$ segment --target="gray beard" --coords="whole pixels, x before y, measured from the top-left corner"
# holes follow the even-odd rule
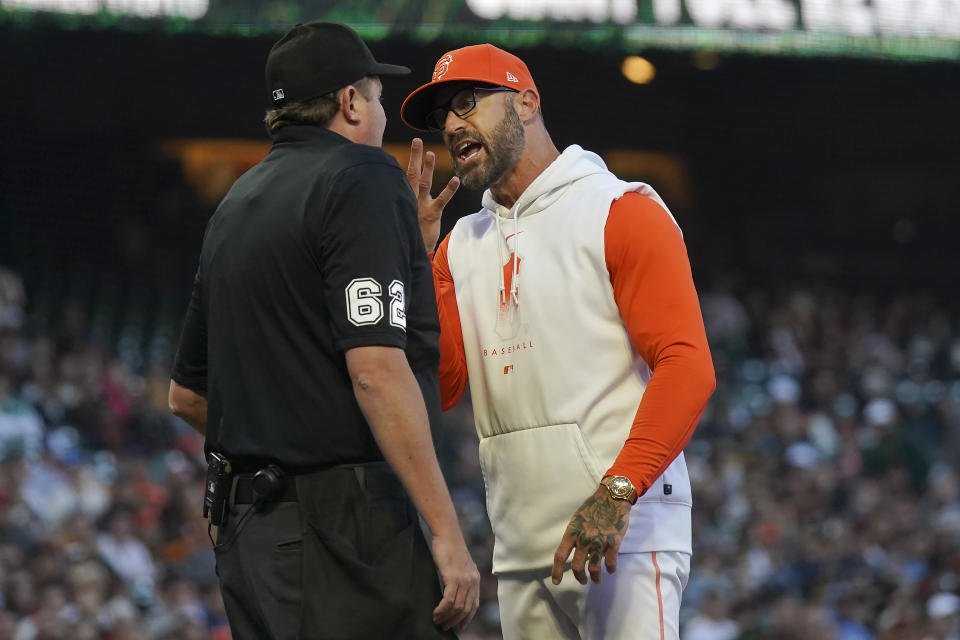
[[[509,104],[504,117],[491,133],[488,139],[482,136],[477,136],[487,156],[485,163],[468,174],[462,173],[455,160],[456,173],[466,188],[473,190],[484,191],[497,182],[514,167],[521,155],[525,144],[525,130],[512,104]]]

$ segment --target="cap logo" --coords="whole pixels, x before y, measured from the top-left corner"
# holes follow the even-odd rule
[[[272,93],[274,101],[278,101],[284,99],[285,96],[283,88],[280,89],[276,89],[272,91]]]
[[[437,63],[433,75],[433,81],[438,81],[448,72],[450,64],[452,63],[452,56],[449,54],[445,54]]]
[[[506,77],[509,82],[517,83],[519,82],[518,78],[511,73],[510,72],[506,72]]]

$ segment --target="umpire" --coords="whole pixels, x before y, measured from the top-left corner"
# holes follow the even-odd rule
[[[477,610],[479,575],[467,549],[433,449],[429,420],[439,412],[437,372],[439,328],[430,266],[418,229],[416,200],[399,165],[380,148],[386,119],[381,102],[381,76],[409,73],[405,67],[377,63],[356,32],[331,22],[296,25],[271,48],[265,68],[272,106],[265,119],[274,143],[267,157],[235,182],[208,224],[171,381],[170,409],[206,436],[208,471],[204,509],[217,531],[215,550],[221,589],[234,640],[436,638],[453,637],[452,628],[467,624]],[[419,528],[418,511],[433,534],[429,548]]]

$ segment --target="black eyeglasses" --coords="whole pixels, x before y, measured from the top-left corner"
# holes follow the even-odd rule
[[[506,87],[474,87],[469,90],[463,90],[457,93],[447,106],[438,107],[428,112],[425,121],[427,128],[431,131],[442,131],[445,125],[448,112],[452,111],[459,117],[463,117],[469,114],[476,108],[477,100],[477,92],[481,91],[488,92],[516,92],[516,90]]]

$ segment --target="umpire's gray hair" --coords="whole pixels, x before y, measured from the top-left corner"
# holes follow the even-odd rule
[[[285,126],[298,125],[308,125],[322,127],[328,127],[339,109],[339,95],[343,88],[305,101],[291,103],[266,111],[264,122],[268,133],[273,133]],[[368,100],[373,99],[373,89],[372,76],[367,76],[351,84]]]

